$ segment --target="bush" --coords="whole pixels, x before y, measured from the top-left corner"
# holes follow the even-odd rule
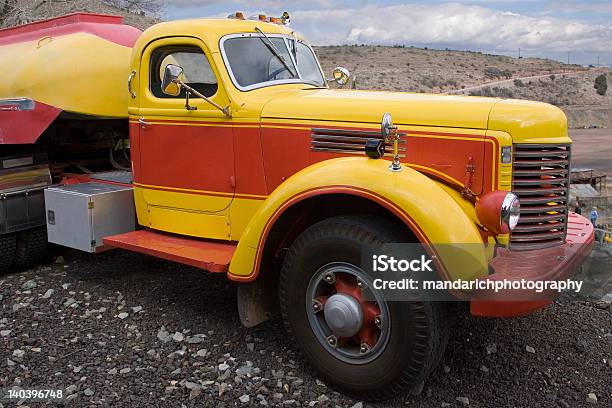
[[[438,86],[440,82],[437,78],[430,77],[425,75],[426,76],[421,76],[417,81],[417,83],[424,86],[428,88],[434,88]]]
[[[600,74],[602,75],[597,76],[594,83],[594,87],[599,95],[605,95],[607,91],[607,78],[605,74]]]
[[[515,79],[513,82],[516,87],[523,87],[526,85],[519,79]]]
[[[492,91],[493,96],[504,98],[513,98],[513,91],[507,88],[498,87],[494,87],[493,86]]]
[[[511,78],[512,74],[512,72],[508,70],[502,70],[496,67],[485,67],[484,72],[485,76],[491,78],[500,78],[502,77],[507,78]]]
[[[469,91],[468,95],[473,96],[498,97],[505,98],[513,98],[513,93],[510,89],[506,88],[498,87],[484,87],[479,89]]]

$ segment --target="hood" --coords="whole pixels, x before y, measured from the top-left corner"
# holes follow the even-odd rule
[[[264,107],[261,115],[263,119],[287,119],[366,123],[380,123],[383,113],[390,112],[395,124],[408,125],[497,130],[509,133],[515,143],[572,143],[568,136],[566,116],[561,109],[546,103],[522,100],[435,94],[423,94],[390,92],[319,89],[295,89],[275,95]]]
[[[531,101],[510,99],[501,100],[493,106],[490,114],[488,126],[490,130],[497,130],[509,133],[512,137],[514,143],[538,143],[557,144],[571,143],[567,128],[567,118],[562,110],[552,105],[544,103]]]
[[[281,93],[270,100],[262,110],[262,119],[286,119],[373,123],[380,123],[383,114],[388,111],[396,124],[481,129],[487,129],[489,114],[493,106],[498,100],[490,98],[485,98],[450,95],[440,95],[369,91],[318,89],[300,89]]]

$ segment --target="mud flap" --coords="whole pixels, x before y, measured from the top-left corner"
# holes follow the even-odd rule
[[[278,310],[277,289],[276,282],[265,276],[274,274],[264,274],[253,282],[238,285],[237,300],[237,304],[241,323],[246,327],[253,327],[262,323],[268,320],[275,315]]]

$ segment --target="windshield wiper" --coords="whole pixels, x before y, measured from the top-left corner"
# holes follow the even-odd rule
[[[270,50],[283,65],[289,71],[293,78],[297,78],[299,76],[293,70],[287,63],[279,51],[270,39],[262,30],[255,26],[255,30],[260,33],[264,37],[259,37]],[[263,38],[267,39],[267,43],[265,42]]]

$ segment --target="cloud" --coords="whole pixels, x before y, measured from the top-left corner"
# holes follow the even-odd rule
[[[603,1],[594,1],[572,0],[557,0],[549,2],[548,7],[550,11],[566,13],[573,13],[582,12],[604,14],[608,14],[612,13],[612,4],[609,0]]]
[[[434,0],[429,2],[376,5],[367,0],[313,0],[307,3],[296,0],[168,0],[170,19],[173,15],[183,18],[194,16],[224,16],[239,9],[249,15],[261,12],[276,16],[286,9],[291,13],[292,26],[314,44],[321,45],[346,44],[364,44],[389,45],[401,44],[444,48],[469,49],[503,53],[515,52],[519,47],[533,55],[560,55],[568,51],[575,53],[596,53],[612,57],[609,46],[612,41],[612,22],[605,18],[597,21],[598,16],[606,16],[606,12],[612,9],[612,2],[585,2],[569,0],[557,0],[548,2],[544,0],[521,1],[522,5],[519,10],[524,10],[526,2],[531,4],[529,13],[502,11],[507,9],[518,10],[513,6],[514,0],[483,1],[467,0],[461,4]],[[569,10],[584,10],[576,14],[590,21],[582,21]],[[557,6],[555,12],[551,12],[553,4]]]
[[[529,50],[565,51],[570,50],[593,51],[608,51],[612,33],[612,24],[593,24],[575,20],[550,17],[536,17],[515,13],[495,10],[481,6],[447,3],[426,5],[412,4],[393,5],[382,7],[369,5],[359,9],[355,8],[296,11],[291,13],[294,26],[314,43],[323,45],[348,43],[385,44],[429,44],[433,46],[466,46],[479,47],[491,50],[513,50],[519,47]]]

